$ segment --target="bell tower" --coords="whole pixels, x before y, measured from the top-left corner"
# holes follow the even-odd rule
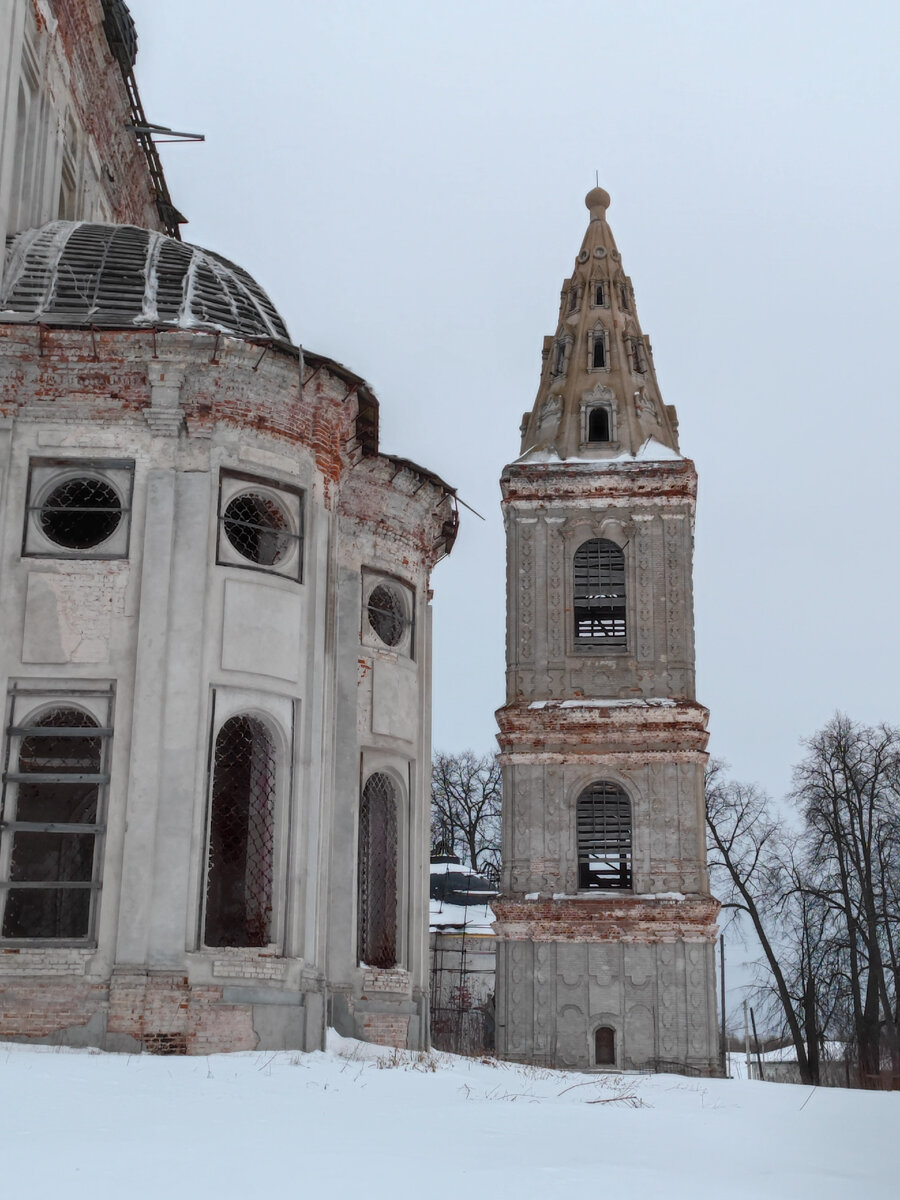
[[[690,1067],[709,1074],[718,1070],[714,958],[718,904],[709,894],[706,868],[703,788],[708,712],[695,698],[692,568],[696,475],[693,463],[680,454],[675,410],[662,402],[649,341],[640,330],[632,287],[606,218],[610,196],[597,187],[585,199],[591,218],[571,276],[564,282],[556,333],[544,340],[541,378],[534,409],[523,419],[521,455],[502,472],[502,504],[507,535],[507,699],[497,715],[504,780],[502,897],[494,904],[498,937],[497,1042],[502,1057],[568,1068]]]

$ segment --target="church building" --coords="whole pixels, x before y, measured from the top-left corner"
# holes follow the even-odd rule
[[[430,572],[457,536],[456,493],[433,472],[378,448],[378,400],[360,375],[295,343],[262,286],[232,261],[184,241],[135,83],[137,35],[123,0],[11,0],[0,7],[0,330],[0,756],[0,1037],[167,1053],[323,1047],[326,1024],[349,1036],[415,1049],[428,1045],[428,857],[430,761]]]
[[[534,408],[523,420],[521,455],[502,472],[503,511],[507,535],[507,701],[498,713],[503,784],[503,895],[492,903],[497,919],[497,1049],[502,1057],[564,1068],[666,1068],[711,1073],[717,1070],[714,957],[718,904],[709,894],[705,855],[704,781],[708,713],[695,697],[692,559],[696,472],[679,450],[677,418],[659,393],[650,344],[638,324],[634,294],[606,217],[610,196],[598,186],[587,195],[589,226],[562,295],[556,333],[544,341],[541,379]]]

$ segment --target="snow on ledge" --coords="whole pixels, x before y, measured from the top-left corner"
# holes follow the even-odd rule
[[[530,449],[515,460],[516,463],[579,464],[589,464],[598,469],[604,469],[609,466],[633,462],[685,461],[684,456],[650,436],[641,446],[636,454],[625,452],[606,458],[571,456],[562,458],[555,448],[537,449]]]
[[[548,707],[572,709],[579,708],[626,708],[677,707],[676,701],[669,698],[639,698],[631,699],[584,698],[580,699],[532,701],[528,706],[530,710],[540,710]]]

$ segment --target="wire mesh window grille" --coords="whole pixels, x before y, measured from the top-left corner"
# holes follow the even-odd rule
[[[591,539],[580,546],[573,557],[574,629],[576,644],[622,646],[626,644],[626,602],[625,561],[623,551],[608,539]]]
[[[233,548],[244,558],[260,566],[276,566],[282,564],[298,545],[299,535],[291,530],[287,515],[273,498],[258,492],[245,492],[236,496],[227,504],[222,518],[225,535]]]
[[[223,725],[215,741],[208,850],[204,943],[214,947],[263,947],[272,940],[272,908],[274,857],[274,826],[276,783],[276,750],[264,725],[257,719],[242,715],[230,718]]]
[[[398,833],[397,800],[394,785],[388,776],[382,773],[374,773],[366,781],[360,803],[358,861],[358,953],[360,962],[372,967],[389,968],[397,963],[398,896]]]
[[[399,645],[409,623],[405,609],[404,599],[396,589],[380,583],[370,593],[367,606],[367,615],[370,626],[384,644],[391,647]]]
[[[597,407],[590,410],[588,417],[588,442],[595,443],[605,443],[610,441],[610,414],[608,409],[604,407]]]
[[[594,1040],[594,1060],[596,1066],[614,1066],[616,1062],[615,1049],[615,1030],[610,1027],[600,1027],[595,1031]]]
[[[24,727],[11,726],[7,733],[19,752],[13,756],[14,768],[5,773],[5,809],[2,830],[5,841],[3,860],[7,863],[6,878],[0,881],[0,903],[3,907],[2,936],[8,938],[82,940],[90,934],[92,899],[100,885],[98,843],[103,830],[100,809],[101,788],[109,781],[104,769],[104,747],[112,731],[100,728],[92,717],[77,708],[55,708]]]
[[[109,539],[119,526],[122,518],[122,502],[115,488],[103,479],[86,476],[66,479],[52,489],[37,510],[41,530],[51,542],[66,549],[82,550],[94,548]]]
[[[579,889],[630,889],[632,885],[631,861],[632,857],[632,824],[630,799],[617,784],[597,781],[584,790],[578,798],[576,811]]]

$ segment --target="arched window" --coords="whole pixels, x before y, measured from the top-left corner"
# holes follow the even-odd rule
[[[272,940],[272,914],[276,756],[272,739],[260,720],[241,714],[225,721],[215,741],[208,853],[204,944],[215,947],[264,947]]]
[[[591,363],[593,369],[603,368],[607,367],[606,342],[604,333],[602,330],[598,330],[593,333],[592,348],[592,356]]]
[[[574,630],[576,644],[600,644],[608,646],[626,645],[626,606],[624,554],[620,548],[607,539],[593,539],[581,545],[575,553],[573,562],[574,602]]]
[[[607,1026],[601,1026],[594,1032],[594,1063],[598,1066],[614,1066],[616,1062],[615,1049],[615,1030]]]
[[[588,416],[588,432],[587,441],[593,443],[606,443],[610,441],[610,412],[606,407],[600,406],[590,410]]]
[[[565,341],[558,341],[555,345],[553,364],[553,374],[557,376],[565,374],[566,365],[566,345]]]
[[[576,809],[578,867],[578,885],[580,889],[630,889],[632,885],[631,863],[632,847],[631,803],[625,792],[616,784],[602,781],[590,784],[579,796]]]
[[[389,968],[397,963],[398,898],[397,893],[398,828],[396,792],[391,779],[384,773],[373,773],[366,782],[361,798],[359,822],[358,865],[358,955],[361,962],[371,967]]]
[[[59,707],[8,732],[21,738],[12,770],[6,776],[6,809],[0,827],[11,843],[2,850],[9,867],[0,884],[0,906],[3,910],[2,936],[10,938],[83,939],[90,934],[92,897],[99,888],[98,840],[102,831],[100,807],[101,790],[107,778],[103,768],[103,744],[111,730],[101,730],[95,720],[81,710]]]

